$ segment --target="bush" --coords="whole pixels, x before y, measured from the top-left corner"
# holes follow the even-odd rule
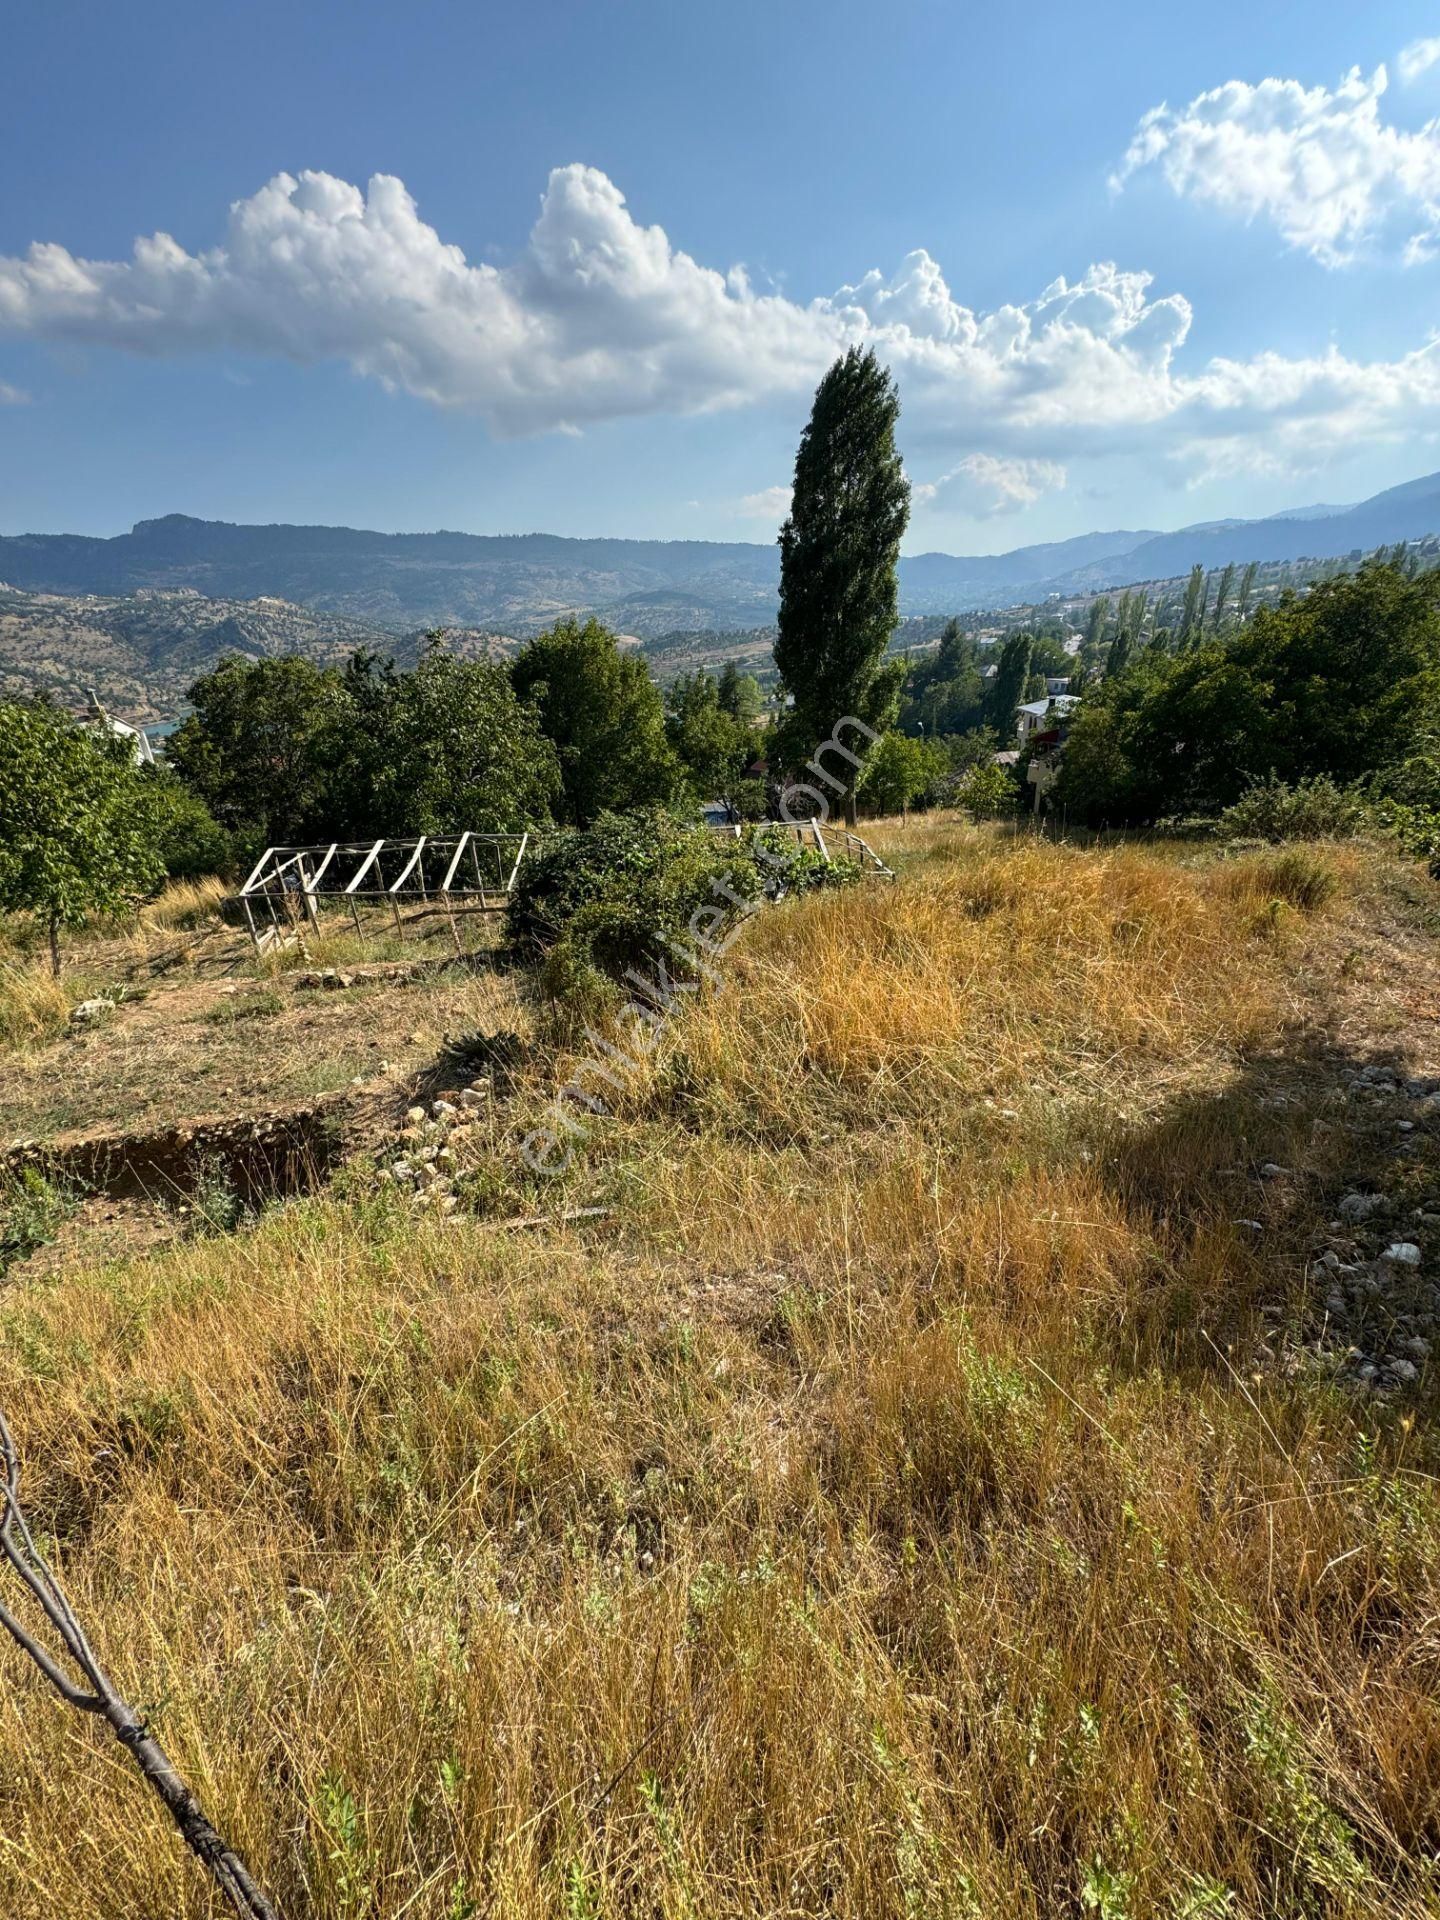
[[[669,940],[688,941],[692,916],[702,909],[736,910],[733,901],[752,902],[761,892],[757,868],[749,850],[738,843],[718,843],[708,834],[685,827],[662,809],[627,814],[602,814],[590,829],[569,828],[552,836],[539,854],[527,859],[510,899],[506,922],[509,945],[523,953],[551,954],[564,941],[570,950],[551,972],[588,963],[617,978],[652,961]]]
[[[862,878],[859,863],[847,856],[833,857],[828,861],[813,846],[803,846],[783,827],[772,825],[751,833],[744,844],[748,856],[755,864],[763,896],[771,900],[818,889],[844,887]]]
[[[47,1178],[39,1169],[28,1165],[14,1174],[0,1173],[0,1276],[55,1238],[64,1222],[75,1210],[76,1202],[68,1188]]]
[[[215,819],[204,802],[169,771],[161,771],[150,777],[159,849],[168,879],[193,880],[231,873],[233,866],[232,838]]]
[[[959,773],[945,777],[938,785],[936,796],[939,804],[965,810],[977,819],[995,819],[1008,817],[1019,811],[1022,797],[1019,783],[1010,768],[995,765],[992,761],[970,765]]]
[[[1257,839],[1275,842],[1351,837],[1373,823],[1365,799],[1357,789],[1340,785],[1326,775],[1299,780],[1290,786],[1272,774],[1268,779],[1256,782],[1232,805],[1221,812],[1215,829],[1223,839]]]
[[[660,959],[672,979],[694,973],[685,953],[717,938],[736,915],[763,898],[775,899],[811,890],[852,884],[861,877],[857,863],[846,858],[826,862],[816,849],[799,846],[792,835],[776,826],[753,829],[743,840],[718,840],[659,809],[623,815],[602,814],[592,828],[559,831],[523,868],[507,909],[507,938],[512,950],[545,957],[541,985],[552,998],[603,1000],[600,982],[622,980],[631,969],[653,979]]]

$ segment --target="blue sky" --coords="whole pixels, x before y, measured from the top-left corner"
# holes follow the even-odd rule
[[[815,378],[847,340],[867,339],[896,370],[915,505],[909,549],[992,550],[1098,527],[1153,526],[1356,497],[1440,466],[1440,346],[1431,351],[1440,261],[1440,5],[1214,4],[1200,12],[1136,5],[750,4],[319,5],[48,2],[6,22],[7,112],[0,124],[0,530],[118,531],[148,515],[667,537],[772,539]]]

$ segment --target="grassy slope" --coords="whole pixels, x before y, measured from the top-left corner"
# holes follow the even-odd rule
[[[1285,1352],[1308,1325],[1306,1250],[1350,1180],[1439,1180],[1427,1122],[1404,1149],[1344,1120],[1336,1093],[1362,1057],[1430,1068],[1436,981],[1420,884],[1366,853],[1326,854],[1339,894],[1308,916],[1276,861],[1051,848],[925,828],[893,833],[910,861],[896,888],[818,899],[765,916],[735,951],[737,990],[689,1009],[600,1123],[561,1193],[525,1185],[506,1146],[475,1177],[499,1209],[604,1200],[603,1225],[536,1236],[416,1218],[357,1174],[348,1191],[276,1209],[251,1232],[13,1286],[0,1302],[0,1389],[26,1456],[31,1503],[104,1650],[293,1916],[684,1915],[1414,1914],[1433,1910],[1440,1817],[1440,1513],[1429,1382],[1391,1406],[1355,1400]],[[116,1753],[0,1650],[0,1870],[7,1920],[212,1911]]]

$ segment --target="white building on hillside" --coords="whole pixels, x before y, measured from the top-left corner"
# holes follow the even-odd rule
[[[150,740],[144,731],[111,717],[103,706],[95,689],[89,691],[90,715],[86,723],[97,730],[105,729],[116,738],[128,741],[136,764],[154,765],[155,757]]]
[[[1066,693],[1048,693],[1042,698],[1019,706],[1016,710],[1018,740],[1022,747],[1033,735],[1051,731],[1070,719],[1081,702],[1079,696]]]

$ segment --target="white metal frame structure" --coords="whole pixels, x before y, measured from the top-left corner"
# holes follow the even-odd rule
[[[457,913],[503,910],[531,841],[531,833],[468,833],[266,849],[235,896],[255,945],[260,949],[292,939],[301,917],[318,930],[321,907],[347,908],[358,932],[360,904],[389,906],[398,931],[403,927],[401,905],[445,912],[459,948]]]

